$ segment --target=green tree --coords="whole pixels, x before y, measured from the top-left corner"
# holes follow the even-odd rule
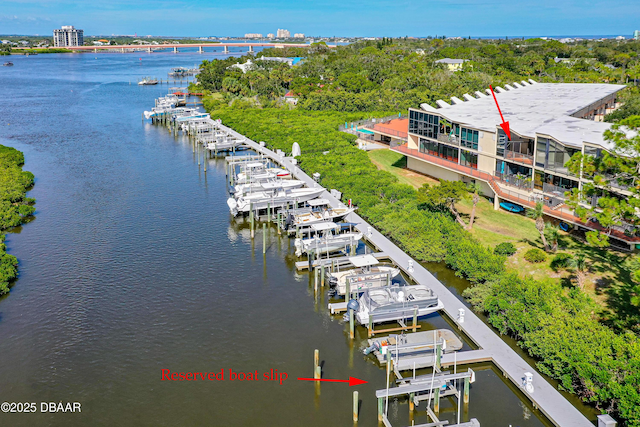
[[[586,275],[588,268],[585,255],[581,253],[579,253],[567,261],[567,266],[573,270],[576,277],[576,281],[579,288],[583,291],[586,280]]]
[[[456,207],[458,202],[469,197],[469,193],[465,185],[462,181],[451,181],[441,180],[440,185],[433,185],[425,184],[419,189],[417,198],[419,203],[432,207],[438,210],[447,210],[452,214],[457,222],[463,227],[467,226],[462,219]]]
[[[559,226],[551,224],[547,224],[545,227],[544,233],[547,240],[550,244],[550,248],[551,252],[556,252],[558,248],[558,242],[560,235],[560,230]]]
[[[474,223],[477,204],[479,202],[482,189],[481,185],[477,182],[474,181],[467,184],[468,191],[472,194],[472,203],[473,201],[472,209],[469,220],[469,223],[467,229],[470,230],[472,229]]]
[[[636,213],[640,206],[640,132],[640,116],[631,116],[621,120],[604,133],[604,139],[612,144],[611,153],[604,152],[598,159],[589,155],[575,154],[567,164],[570,171],[578,176],[592,177],[592,181],[584,184],[581,190],[574,189],[568,194],[567,205],[574,208],[583,221],[596,221],[603,230],[586,232],[587,242],[595,247],[605,247],[609,245],[609,237],[616,226],[628,225],[634,227],[640,225],[640,220]],[[630,192],[629,196],[622,198],[616,188],[624,188]]]
[[[545,251],[549,251],[549,247],[547,241],[545,237],[545,228],[543,204],[542,202],[537,202],[534,208],[527,210],[527,216],[535,220],[536,228],[539,232],[542,243],[545,249]]]

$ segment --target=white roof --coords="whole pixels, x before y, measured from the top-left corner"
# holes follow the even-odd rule
[[[331,222],[323,222],[319,223],[313,224],[310,227],[316,231],[322,231],[332,229],[337,229],[338,227],[339,226],[335,223]]]
[[[494,92],[506,122],[509,121],[510,129],[520,135],[532,138],[538,133],[548,135],[570,146],[581,147],[586,141],[609,149],[610,144],[604,140],[602,133],[612,125],[571,116],[576,113],[623,89],[625,85],[572,83],[538,83],[501,92]],[[496,133],[496,127],[502,122],[492,95],[452,105],[444,104],[434,111],[454,122],[466,124],[475,129]]]
[[[458,59],[446,58],[442,58],[444,59],[436,60],[435,63],[458,64],[461,64],[469,60],[465,59]]]
[[[253,168],[264,167],[264,164],[259,162],[249,162],[251,163],[247,163],[244,165],[248,168]]]
[[[330,203],[327,199],[319,198],[320,199],[316,199],[308,201],[309,206],[320,206],[329,205]]]
[[[375,265],[379,263],[379,262],[373,255],[369,254],[365,255],[364,255],[352,257],[349,258],[350,263],[356,267],[361,267]]]

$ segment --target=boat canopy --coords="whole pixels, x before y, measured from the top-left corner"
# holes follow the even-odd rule
[[[331,222],[323,222],[321,223],[311,224],[311,228],[316,231],[322,231],[326,230],[337,229],[338,227],[339,226],[335,223]]]
[[[244,165],[247,168],[261,168],[265,166],[264,163],[258,162],[251,162]]]
[[[308,202],[309,206],[314,207],[320,206],[329,205],[330,203],[327,199],[321,198],[317,199],[311,200]]]
[[[349,257],[349,262],[354,266],[358,268],[368,266],[379,264],[379,262],[373,255],[369,254],[365,255],[357,256],[353,257]]]

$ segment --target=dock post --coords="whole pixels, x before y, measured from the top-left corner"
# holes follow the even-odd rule
[[[464,383],[463,402],[464,404],[468,404],[469,402],[469,390],[470,378],[468,377],[464,379]]]
[[[318,379],[321,378],[321,368],[319,364],[319,350],[315,348],[314,353],[314,379]]]
[[[434,411],[437,415],[439,413],[440,395],[440,387],[439,387],[435,389],[434,404]]]
[[[324,265],[320,267],[321,269],[321,287],[324,287],[325,285],[325,269]]]
[[[369,315],[368,328],[368,338],[371,338],[373,335],[373,324],[372,317],[373,316]]]
[[[316,291],[317,293],[318,287],[318,272],[319,267],[317,265],[314,269],[314,291]]]
[[[200,162],[201,160],[199,156],[200,152],[200,146],[198,143],[197,148],[197,154],[198,162],[198,166],[200,166]]]
[[[277,223],[278,227],[278,235],[281,235],[282,225],[282,213],[280,212],[278,212],[278,219]]]
[[[253,240],[255,234],[254,223],[254,218],[253,203],[250,203],[250,235]]]
[[[415,404],[414,399],[415,393],[410,393],[409,396],[409,408],[410,412],[413,412],[415,409]]]
[[[348,310],[349,312],[350,331],[350,339],[354,339],[355,334],[354,333],[355,326],[354,321],[354,310]]]
[[[441,343],[437,343],[436,346],[436,357],[434,369],[435,369],[439,372],[441,369],[442,346],[442,344]]]
[[[269,201],[267,204],[267,221],[270,221],[271,219],[271,206]]]
[[[345,284],[346,287],[345,292],[345,301],[348,305],[349,299],[350,301],[351,296],[350,281],[349,283],[348,277],[346,277]]]
[[[208,171],[207,170],[207,162],[208,164],[207,157],[207,152],[206,148],[203,147],[204,159],[203,161],[204,165],[204,172]]]
[[[353,394],[353,421],[356,422],[358,421],[358,410],[359,402],[358,395],[358,391],[354,391]]]
[[[413,325],[412,323],[413,329],[412,327],[413,332],[416,332],[417,328],[417,308],[414,308],[413,321]]]
[[[263,223],[263,254],[266,254],[266,223]]]
[[[381,421],[383,420],[384,406],[384,402],[383,398],[378,398],[378,421],[382,422]]]

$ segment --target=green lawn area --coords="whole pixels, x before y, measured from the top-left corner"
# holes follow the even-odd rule
[[[627,261],[634,255],[589,247],[572,234],[561,232],[558,253],[566,253],[573,255],[581,252],[585,254],[589,268],[584,291],[596,301],[602,310],[601,316],[604,321],[615,326],[640,331],[640,310],[630,304],[629,300],[634,291],[634,285],[627,267]],[[512,213],[501,209],[494,210],[492,202],[482,197],[476,208],[476,217],[471,232],[479,241],[488,246],[493,247],[502,242],[511,242],[517,247],[517,253],[507,259],[507,268],[523,275],[529,275],[538,280],[551,280],[558,281],[569,289],[575,285],[574,272],[566,269],[553,270],[551,262],[555,254],[547,254],[547,261],[539,263],[530,263],[524,259],[525,252],[534,247],[542,249],[542,242],[533,220],[521,214]],[[369,157],[378,168],[394,174],[400,182],[419,188],[425,183],[438,184],[437,180],[406,169],[406,157],[390,150],[381,149],[369,152]],[[468,221],[473,202],[469,199],[460,202],[457,206],[464,220]]]
[[[374,164],[380,169],[391,173],[397,177],[399,182],[410,185],[417,189],[426,183],[432,184],[436,184],[439,182],[434,179],[406,169],[406,157],[403,155],[389,149],[379,149],[368,152],[369,157]]]

